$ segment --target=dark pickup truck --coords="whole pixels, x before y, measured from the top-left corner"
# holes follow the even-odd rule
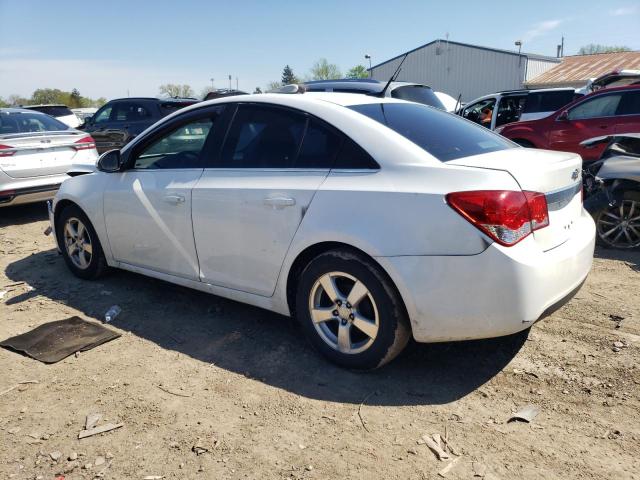
[[[88,118],[80,128],[93,136],[99,155],[109,150],[121,148],[147,128],[165,116],[183,107],[196,103],[197,99],[183,98],[171,98],[167,99],[149,98],[123,98],[109,101],[96,112],[92,117]]]

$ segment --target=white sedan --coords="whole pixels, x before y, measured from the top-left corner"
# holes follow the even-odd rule
[[[0,207],[43,201],[52,198],[62,182],[68,178],[67,171],[82,165],[85,171],[93,171],[98,156],[94,140],[87,133],[72,129],[51,116],[31,110],[11,108],[0,108]]]
[[[595,233],[594,222],[582,207],[579,155],[524,149],[476,124],[427,106],[394,99],[352,94],[304,93],[249,95],[198,103],[161,120],[119,151],[105,152],[98,162],[98,172],[65,181],[49,211],[59,248],[71,272],[84,279],[98,278],[109,267],[121,268],[296,317],[312,344],[329,359],[347,368],[372,369],[392,360],[412,337],[420,343],[493,337],[522,331],[573,295],[588,275],[592,262]]]

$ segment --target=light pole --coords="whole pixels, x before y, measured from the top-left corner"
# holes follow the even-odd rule
[[[229,90],[232,90],[232,75],[228,75],[229,83]]]
[[[521,52],[522,42],[521,40],[517,40],[516,42],[515,40],[515,46],[519,47],[518,48],[519,64],[519,68],[521,65],[521,58],[522,58],[520,54]]]
[[[215,87],[214,86],[214,79],[213,77],[211,78],[210,79],[212,85],[212,89],[213,91]]]
[[[364,58],[369,60],[369,67],[370,65],[369,72],[369,77],[372,78],[372,64],[371,55],[365,53]]]

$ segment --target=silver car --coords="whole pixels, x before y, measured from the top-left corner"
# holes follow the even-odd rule
[[[84,132],[73,129],[49,115],[25,109],[11,108],[1,108],[0,113],[0,207],[42,201],[53,197],[61,184],[68,177],[67,172],[75,165],[88,171],[94,168],[98,155],[93,138]]]

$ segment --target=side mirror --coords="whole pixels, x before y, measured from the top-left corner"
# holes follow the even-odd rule
[[[97,164],[98,170],[103,172],[110,173],[119,171],[122,165],[122,161],[120,151],[116,149],[117,150],[111,150],[102,154],[98,160]]]
[[[569,114],[568,110],[563,110],[557,118],[556,116],[556,121],[568,121],[569,119]]]

